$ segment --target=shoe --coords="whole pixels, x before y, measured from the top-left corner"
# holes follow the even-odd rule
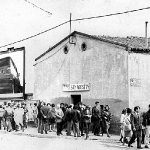
[[[145,148],[149,148],[148,145],[145,145]]]
[[[81,134],[81,136],[84,136],[84,134]]]
[[[137,149],[144,149],[141,147],[137,147]]]
[[[123,143],[122,138],[120,138],[119,142]]]
[[[76,135],[73,136],[76,137]]]
[[[102,136],[99,134],[95,135],[98,136]]]
[[[85,140],[89,139],[89,136],[86,136]]]
[[[128,144],[128,147],[134,147],[130,144]]]
[[[66,136],[70,136],[72,135],[66,134]]]

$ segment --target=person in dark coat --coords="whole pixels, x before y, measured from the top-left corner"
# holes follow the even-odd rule
[[[105,122],[106,131],[107,137],[110,137],[109,131],[111,118],[112,115],[111,114],[110,109],[108,105],[106,105],[104,111],[103,115]]]
[[[90,110],[90,106],[87,105],[83,112],[83,118],[85,126],[85,128],[86,138],[84,139],[88,139],[89,137],[89,131],[90,127],[91,119],[92,114]]]
[[[73,126],[74,137],[77,137],[75,136],[80,137],[79,123],[81,118],[81,115],[79,110],[77,110],[77,106],[75,105],[73,108],[72,114]]]
[[[141,141],[142,127],[142,119],[140,115],[140,108],[141,107],[137,106],[135,108],[134,106],[134,111],[132,115],[131,116],[131,122],[133,133],[133,134],[128,144],[128,147],[132,147],[132,145],[131,145],[135,140],[137,137],[137,147],[138,149],[142,149],[141,145]]]
[[[100,132],[103,137],[103,135],[105,129],[105,125],[104,112],[104,105],[100,105],[100,117],[101,115],[100,120]]]
[[[66,111],[66,115],[65,113],[66,117],[65,117],[67,124],[67,131],[66,135],[69,136],[71,136],[72,120],[72,105],[69,105]]]
[[[49,134],[47,133],[48,127],[48,114],[50,110],[50,108],[44,103],[40,110],[42,115],[41,119],[42,121],[41,130],[41,134],[43,134],[43,129],[45,132],[45,134]]]
[[[148,144],[149,146],[150,132],[150,105],[147,107],[149,107],[147,112],[145,113],[143,117],[144,119],[143,118],[144,122],[143,120],[144,123],[143,123],[145,127],[145,136],[146,134],[145,141],[145,148],[149,148]],[[144,143],[144,138],[143,141]],[[143,136],[144,136],[144,135],[143,134]]]
[[[100,136],[99,132],[100,134],[100,111],[99,102],[95,102],[95,105],[92,109],[92,115],[93,129],[94,135],[99,136]]]
[[[38,133],[41,133],[42,119],[41,107],[43,106],[43,102],[39,101],[37,108],[38,110],[37,119],[38,117]]]

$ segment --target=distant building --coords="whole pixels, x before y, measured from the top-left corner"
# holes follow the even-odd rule
[[[149,49],[144,49],[144,38],[132,37],[124,38],[104,36],[93,36],[78,32],[75,31],[66,37],[37,58],[36,57],[35,72],[35,78],[34,95],[35,99],[37,99],[52,103],[58,103],[62,102],[67,103],[72,103],[76,104],[81,101],[85,104],[94,105],[95,101],[99,101],[100,103],[104,105],[108,104],[110,107],[113,114],[113,118],[112,125],[114,124],[116,126],[112,128],[113,132],[118,132],[119,127],[115,124],[119,122],[122,109],[129,107],[133,108],[135,106],[139,105],[142,110],[146,111],[147,107],[150,102],[150,60]]]
[[[32,100],[33,98],[33,93],[26,93],[24,99],[27,100]]]

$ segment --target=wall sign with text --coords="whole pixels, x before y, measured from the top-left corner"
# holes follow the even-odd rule
[[[130,86],[139,87],[141,86],[141,80],[136,78],[131,78],[130,81]]]
[[[89,91],[90,89],[90,84],[89,83],[87,84],[65,84],[61,85],[63,86],[63,91]]]

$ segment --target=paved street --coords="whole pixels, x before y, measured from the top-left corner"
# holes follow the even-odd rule
[[[111,138],[107,138],[105,134],[104,137],[99,137],[95,136],[94,137],[92,133],[90,133],[90,138],[87,140],[85,140],[85,137],[81,137],[75,138],[73,136],[69,137],[65,135],[65,132],[63,132],[63,135],[58,137],[55,132],[49,132],[48,135],[42,134],[37,133],[37,129],[35,128],[29,127],[29,128],[24,131],[26,132],[20,132],[22,131],[17,132],[13,132],[9,133],[5,131],[0,131],[0,144],[3,149],[8,150],[47,150],[51,149],[56,150],[85,150],[83,149],[89,150],[96,149],[103,150],[107,149],[112,150],[122,150],[129,149],[127,146],[122,146],[122,144],[118,142],[119,136],[112,135],[112,137]],[[136,145],[134,142],[133,146],[135,147],[131,148],[130,149],[132,150],[136,149]]]
[[[93,140],[75,139],[56,138],[40,138],[36,137],[22,136],[10,134],[0,134],[0,144],[3,149],[8,150],[39,150],[46,150],[50,149],[57,150],[82,150],[86,149],[87,150],[97,149],[101,150],[100,149],[104,150],[109,148],[109,150],[124,149],[126,149],[126,146],[119,146],[122,144],[116,143],[106,142],[97,140]]]

